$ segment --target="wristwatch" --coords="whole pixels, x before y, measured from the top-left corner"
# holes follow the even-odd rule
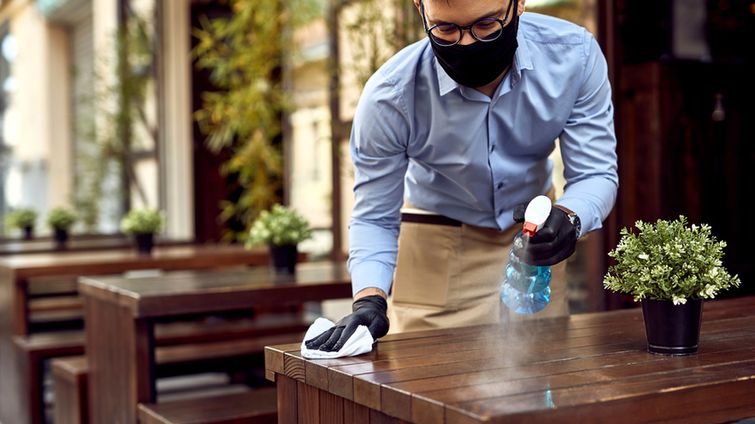
[[[569,209],[561,205],[555,205],[553,206],[565,212],[570,222],[575,228],[576,234],[577,239],[579,239],[581,232],[581,222],[579,217],[576,213]]]

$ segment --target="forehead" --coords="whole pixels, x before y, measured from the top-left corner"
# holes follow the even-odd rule
[[[423,0],[423,2],[428,20],[435,21],[451,22],[459,24],[464,24],[471,23],[480,18],[488,15],[492,12],[503,10],[509,4],[509,0]]]

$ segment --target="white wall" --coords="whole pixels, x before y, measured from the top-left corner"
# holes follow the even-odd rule
[[[191,114],[192,93],[191,88],[190,29],[190,3],[184,0],[163,0],[162,44],[161,48],[162,62],[161,70],[162,88],[160,95],[162,100],[160,145],[161,171],[161,184],[164,204],[160,206],[165,210],[167,219],[166,234],[175,238],[194,238],[193,155],[193,140]]]

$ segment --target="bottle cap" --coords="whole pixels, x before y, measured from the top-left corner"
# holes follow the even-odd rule
[[[542,227],[550,214],[552,205],[550,199],[546,196],[540,195],[531,200],[526,209],[524,217],[525,221],[523,229],[523,232],[531,237]]]

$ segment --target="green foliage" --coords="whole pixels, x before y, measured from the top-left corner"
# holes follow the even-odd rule
[[[151,209],[136,209],[130,211],[122,220],[120,225],[122,233],[131,234],[150,234],[158,233],[162,228],[164,224],[164,217],[162,211]]]
[[[659,220],[654,224],[639,221],[635,224],[640,233],[635,234],[625,227],[621,232],[621,239],[617,247],[608,254],[617,261],[610,267],[604,281],[605,288],[613,291],[633,295],[635,302],[644,299],[671,300],[676,304],[685,303],[687,299],[707,299],[714,298],[718,292],[741,285],[738,276],[731,276],[722,265],[723,249],[727,244],[723,241],[718,241],[711,233],[711,228],[707,224],[689,226],[685,217],[681,215],[677,220],[671,221]]]
[[[225,222],[237,221],[246,226],[262,211],[268,209],[279,200],[283,170],[280,140],[282,115],[289,107],[287,94],[283,83],[283,68],[292,51],[291,35],[295,26],[316,16],[321,7],[320,2],[311,0],[233,0],[229,2],[234,13],[229,19],[200,19],[201,25],[193,30],[193,35],[198,41],[193,53],[197,68],[209,70],[211,80],[217,90],[202,93],[202,106],[194,115],[211,151],[217,152],[226,149],[233,155],[223,166],[222,171],[225,175],[233,175],[241,188],[239,200],[223,202],[221,217]],[[225,236],[238,237],[237,233]]]
[[[54,229],[69,230],[78,219],[78,215],[74,211],[64,207],[56,207],[49,212],[47,219],[47,223],[50,228]]]
[[[424,33],[421,21],[413,2],[404,0],[391,0],[387,2],[383,0],[362,0],[351,4],[357,10],[352,19],[346,22],[345,26],[353,51],[353,62],[344,64],[355,72],[358,83],[363,87],[369,78],[384,62],[401,49],[423,37]]]
[[[278,245],[297,244],[312,237],[312,232],[307,220],[295,210],[277,204],[269,211],[262,211],[251,227],[247,241],[247,245]]]
[[[5,221],[5,225],[9,228],[13,228],[22,229],[29,226],[33,227],[36,221],[38,213],[34,209],[28,208],[23,208],[14,210],[6,214]]]

